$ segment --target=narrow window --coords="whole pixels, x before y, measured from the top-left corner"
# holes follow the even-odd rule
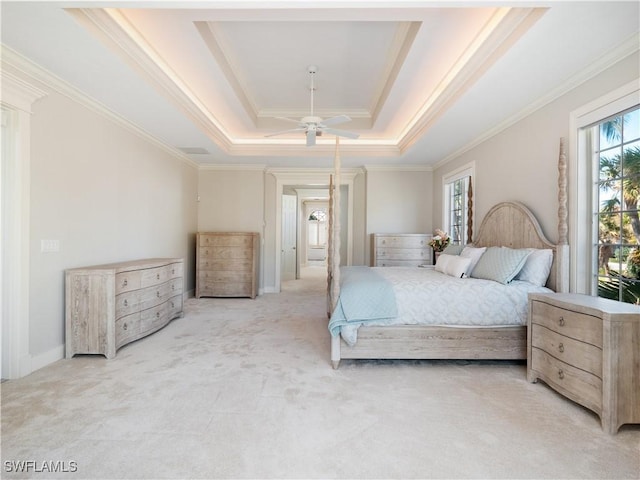
[[[593,273],[592,290],[599,296],[629,303],[640,303],[640,220],[637,203],[640,199],[640,107],[636,106],[628,110],[607,118],[588,128],[588,138],[592,148],[593,170],[593,206],[592,239],[592,269]]]
[[[472,198],[472,167],[467,167],[462,170],[443,178],[443,192],[444,196],[443,209],[443,230],[447,232],[451,238],[451,243],[455,245],[463,245],[470,242],[469,234],[470,220],[470,205]]]

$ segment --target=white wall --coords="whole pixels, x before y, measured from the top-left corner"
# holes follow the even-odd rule
[[[159,146],[68,98],[49,89],[49,94],[35,103],[31,119],[30,212],[30,351],[36,369],[42,361],[36,358],[54,359],[63,352],[64,336],[64,269],[140,258],[161,257],[180,257],[185,259],[186,291],[194,288],[194,237],[197,219],[196,213],[197,169]],[[59,240],[60,251],[52,253],[41,253],[41,240]]]
[[[433,228],[432,215],[432,172],[427,169],[417,166],[413,168],[379,168],[367,167],[366,182],[366,230],[367,234],[366,245],[367,250],[366,259],[370,259],[370,234],[377,233],[431,233]]]
[[[475,201],[474,205],[476,230],[484,216],[494,203],[513,200],[522,202],[530,208],[537,217],[547,237],[552,241],[557,241],[558,173],[557,167],[560,136],[569,141],[569,121],[571,111],[637,78],[640,70],[637,53],[612,66],[595,77],[556,99],[484,142],[437,169],[433,177],[433,216],[435,224],[440,224],[442,216],[442,177],[448,173],[471,161],[475,161],[476,175],[474,186]],[[567,156],[571,153],[573,146],[567,144]]]

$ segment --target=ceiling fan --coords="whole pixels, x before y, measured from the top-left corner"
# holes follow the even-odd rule
[[[316,144],[316,137],[325,133],[355,139],[359,137],[359,134],[343,130],[331,128],[329,126],[347,122],[352,119],[346,115],[340,115],[324,119],[314,115],[314,93],[315,89],[314,82],[314,76],[317,70],[317,66],[311,65],[307,68],[311,79],[310,89],[311,95],[311,108],[310,115],[298,120],[286,117],[274,117],[277,119],[298,124],[296,128],[275,132],[265,136],[269,137],[292,132],[304,132],[306,136],[306,146],[312,146]]]

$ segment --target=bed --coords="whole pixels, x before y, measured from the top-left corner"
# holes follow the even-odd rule
[[[505,284],[486,279],[457,278],[431,268],[405,267],[339,267],[339,220],[333,213],[338,211],[339,197],[330,199],[328,269],[328,307],[332,366],[337,369],[342,359],[469,359],[526,360],[526,332],[527,296],[529,292],[547,291],[568,292],[568,271],[569,249],[567,239],[566,160],[562,138],[558,164],[559,174],[558,243],[553,243],[544,235],[537,219],[524,204],[517,202],[502,202],[493,206],[482,221],[476,235],[468,231],[474,248],[490,248],[493,254],[502,254],[506,246],[509,251],[550,252],[551,264],[546,284],[531,285],[516,278]],[[476,298],[489,300],[483,303],[479,300],[473,307],[465,307],[463,303],[455,300],[462,292],[471,291]],[[369,307],[369,315],[347,317],[359,303]],[[332,184],[340,185],[338,145],[336,151],[336,169]],[[386,303],[390,284],[396,301],[395,310]],[[502,302],[502,297],[511,297],[507,303]],[[415,319],[431,316],[431,309],[435,318]],[[498,308],[491,312],[491,304]],[[423,293],[426,297],[416,301]]]

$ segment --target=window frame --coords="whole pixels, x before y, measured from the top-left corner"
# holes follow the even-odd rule
[[[453,239],[453,234],[451,220],[452,216],[451,191],[455,182],[467,178],[471,181],[472,193],[471,199],[474,200],[475,195],[475,191],[473,190],[475,174],[475,162],[471,162],[443,176],[442,179],[443,208],[442,213],[442,230],[446,231]],[[460,241],[460,244],[470,243],[467,237],[468,225],[468,193],[469,183],[467,182],[462,196],[465,198],[463,214],[462,213],[463,222]],[[472,222],[474,218],[474,213],[472,209]]]
[[[640,104],[640,78],[639,78],[575,110],[570,113],[569,187],[569,235],[571,248],[570,259],[570,291],[597,297],[597,287],[593,281],[594,276],[593,245],[598,242],[594,235],[594,213],[598,203],[593,191],[594,178],[594,164],[592,156],[592,140],[589,127]]]

